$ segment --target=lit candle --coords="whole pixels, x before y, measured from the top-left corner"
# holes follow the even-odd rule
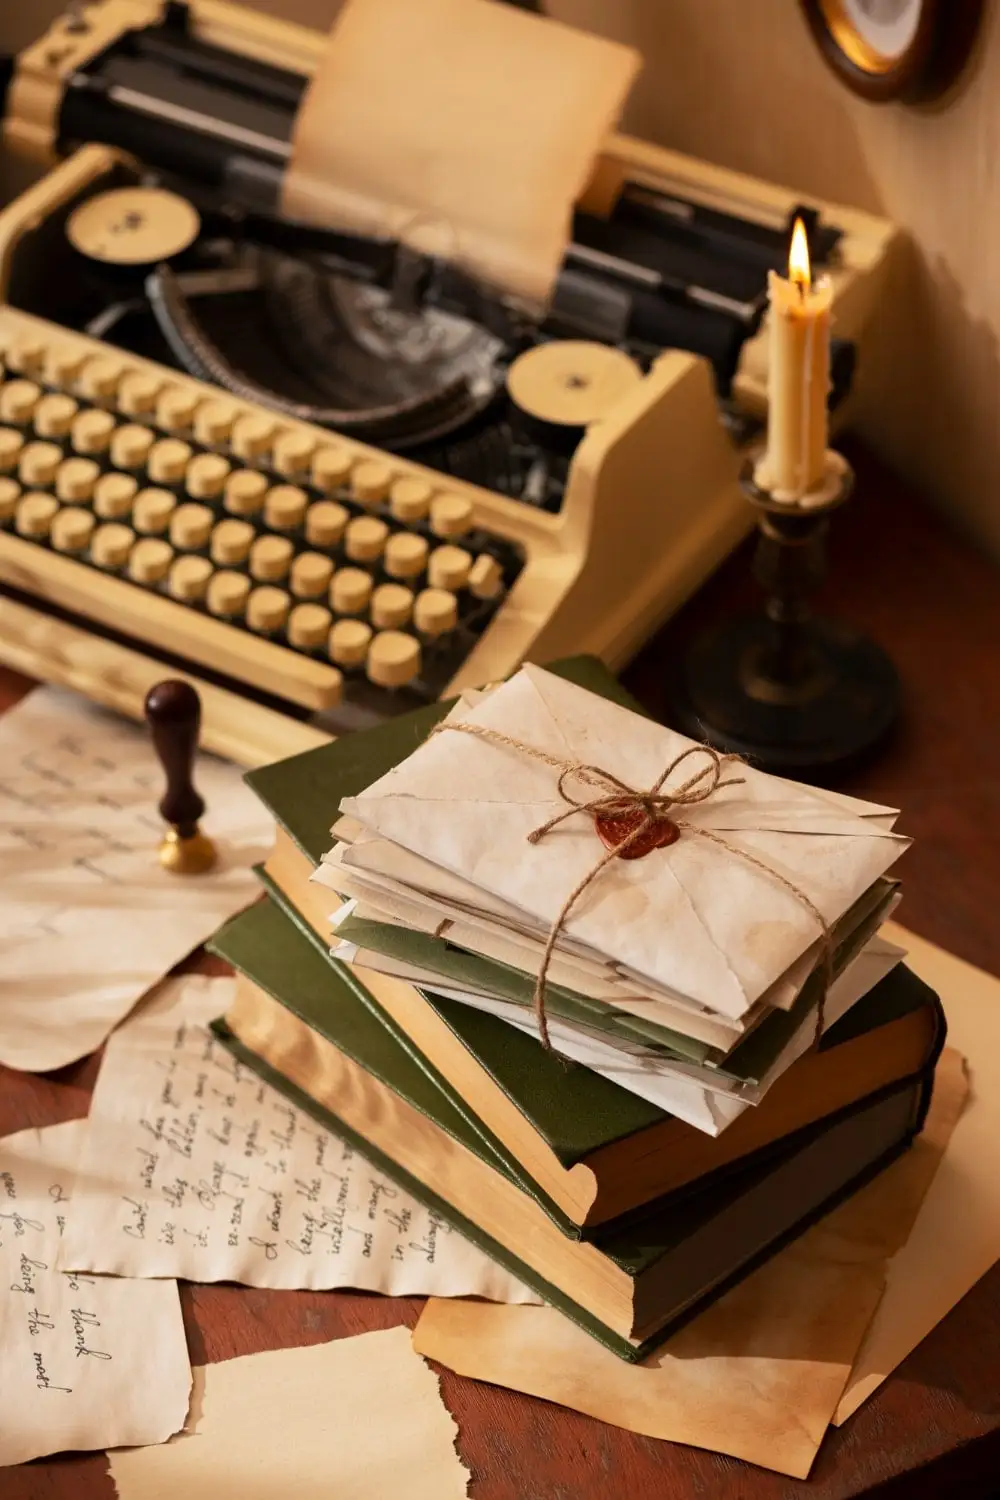
[[[829,352],[832,290],[828,277],[812,281],[807,238],[802,221],[796,218],[790,250],[788,279],[769,271],[770,355],[768,386],[769,405],[767,447],[754,472],[757,483],[778,501],[796,501],[822,484],[828,433]]]

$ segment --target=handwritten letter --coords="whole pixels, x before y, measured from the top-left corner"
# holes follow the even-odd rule
[[[110,1038],[97,1082],[61,1262],[67,1269],[292,1288],[355,1287],[394,1294],[476,1295],[500,1301],[534,1301],[533,1294],[353,1150],[236,1060],[205,1026],[227,1008],[233,981],[192,977],[168,983],[152,1003]]]
[[[28,1130],[0,1140],[0,1390],[4,1394],[0,1433],[0,1465],[12,1465],[54,1452],[163,1442],[183,1425],[187,1411],[191,1377],[177,1288],[173,1281],[142,1282],[60,1273],[54,1268],[70,1202],[70,1191],[85,1121],[75,1121],[38,1130]]]
[[[266,855],[274,826],[233,767],[205,755],[199,760],[195,779],[208,807],[203,825],[219,847],[219,865],[204,877],[180,877],[161,870],[155,854],[164,829],[156,807],[163,793],[163,776],[146,731],[57,689],[36,690],[0,720],[0,945],[5,953],[0,984],[0,1063],[31,1072],[61,1067],[95,1049],[149,987],[230,916],[254,899],[258,889],[250,867]]]

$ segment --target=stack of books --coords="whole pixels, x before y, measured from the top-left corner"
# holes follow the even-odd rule
[[[940,1003],[877,932],[899,897],[890,869],[907,842],[893,832],[894,810],[788,782],[718,758],[643,716],[599,662],[581,658],[547,670],[526,666],[505,684],[424,710],[250,774],[247,780],[276,818],[275,849],[260,873],[269,897],[225,926],[211,944],[238,972],[235,1003],[216,1027],[234,1051],[553,1304],[626,1359],[641,1357],[677,1325],[895,1158],[922,1127],[945,1029]]]

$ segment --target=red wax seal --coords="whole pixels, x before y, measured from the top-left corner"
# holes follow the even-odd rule
[[[647,815],[640,807],[633,807],[618,813],[595,813],[595,825],[598,835],[609,850],[617,850],[643,823]],[[658,816],[650,823],[649,827],[620,852],[619,857],[628,860],[640,859],[657,849],[668,847],[680,837],[680,828],[666,816]]]

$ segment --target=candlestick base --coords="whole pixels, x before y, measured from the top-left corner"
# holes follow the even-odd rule
[[[830,454],[823,484],[799,501],[780,500],[756,484],[752,459],[740,475],[744,492],[757,511],[759,535],[754,571],[768,595],[764,613],[729,620],[695,641],[668,688],[672,723],[693,738],[741,755],[760,769],[820,782],[863,762],[887,736],[899,713],[900,687],[895,668],[880,647],[846,625],[810,616],[805,601],[823,575],[825,538],[829,515],[850,496],[853,471],[839,455]]]

